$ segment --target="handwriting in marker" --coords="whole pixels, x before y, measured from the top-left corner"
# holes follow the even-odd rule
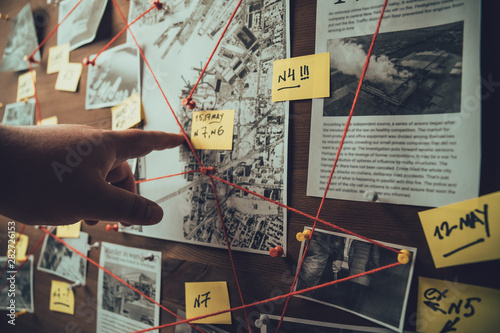
[[[298,85],[296,86],[285,87],[279,88],[276,90],[279,91],[286,89],[295,88],[300,88],[300,85]]]
[[[458,248],[448,253],[444,254],[443,253],[443,257],[449,257],[449,256],[458,252],[465,249],[477,244],[480,243],[484,242],[486,240],[483,238],[481,238],[477,240],[465,245]]]
[[[194,308],[201,307],[201,303],[204,303],[205,308],[209,307],[208,306],[208,300],[212,299],[209,297],[210,291],[206,293],[200,295],[200,293],[195,299],[194,304]],[[200,301],[200,297],[203,296],[204,296],[204,299]]]

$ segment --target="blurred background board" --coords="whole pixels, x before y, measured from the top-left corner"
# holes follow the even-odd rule
[[[333,200],[327,199],[320,217],[369,238],[419,248],[405,321],[405,329],[415,330],[418,275],[500,289],[500,260],[439,269],[435,269],[417,213],[429,207],[422,207]],[[105,231],[105,221],[93,227],[83,225],[82,230],[90,234],[90,243],[103,241],[159,251],[163,253],[161,304],[175,312],[184,306],[184,282],[211,280],[224,280],[228,282],[231,306],[240,305],[236,284],[227,251]],[[495,16],[500,11],[500,3],[491,1],[483,1],[481,52],[482,94],[482,146],[480,195],[500,190],[499,118],[500,90],[500,52],[497,38],[500,22]],[[274,258],[267,256],[237,252],[233,253],[245,301],[249,303],[289,292],[295,271],[300,245],[295,238],[296,233],[312,222],[296,214],[288,212],[288,250],[286,258]],[[49,311],[49,285],[54,275],[34,270],[35,313],[18,317],[16,328],[20,332],[94,332],[96,323],[97,268],[89,264],[86,286],[74,289],[78,309],[73,316]],[[54,90],[57,75],[46,75],[47,50],[57,42],[54,35],[41,50],[42,63],[37,76],[37,89],[43,118],[57,115],[60,123],[84,124],[105,129],[111,129],[111,114],[109,109],[84,110],[87,68],[84,68],[78,90],[74,93]],[[306,196],[306,185],[310,127],[311,100],[291,102],[290,113],[288,200],[290,206],[311,215],[315,216],[321,199]],[[304,0],[291,0],[291,48],[293,57],[314,54],[316,1]],[[285,315],[307,319],[370,326],[376,325],[349,313],[300,299],[293,298]],[[81,62],[83,58],[96,53],[124,27],[120,16],[109,0],[95,41],[71,52],[70,62]],[[40,0],[32,0],[31,5],[40,42],[57,24],[57,7]],[[6,104],[16,102],[18,72],[0,72],[0,79],[0,120],[3,116]],[[284,302],[275,302],[248,310],[251,321],[257,319],[257,313],[263,312],[280,315]],[[14,17],[28,1],[0,1],[0,13]],[[7,218],[0,217],[0,253],[7,253]],[[232,327],[223,329],[233,332],[244,332],[245,326],[242,312],[234,312]],[[0,54],[4,51],[11,22],[0,19]],[[25,233],[30,237],[29,252],[43,235],[42,231],[27,226]],[[174,321],[171,315],[161,310],[161,324]],[[129,1],[118,0],[122,13],[128,13]],[[88,253],[91,259],[99,262],[99,250],[93,249]],[[125,43],[125,34],[118,38],[114,45]],[[5,327],[5,316],[0,322],[0,327]],[[35,253],[36,263],[40,254],[38,249]],[[164,330],[173,333],[173,327]],[[22,228],[18,222],[17,231]]]

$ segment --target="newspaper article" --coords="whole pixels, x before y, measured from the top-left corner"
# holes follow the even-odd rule
[[[131,332],[154,327],[159,325],[159,307],[147,299],[102,270],[99,270],[98,285],[97,331],[114,333],[125,332]],[[103,242],[100,257],[100,265],[119,277],[152,299],[159,303],[161,294],[161,252],[122,246]],[[158,332],[157,329],[151,332]]]
[[[362,201],[366,200],[366,193],[373,193],[379,202],[427,206],[439,206],[476,197],[479,189],[481,85],[485,83],[479,73],[480,33],[480,1],[448,0],[437,1],[425,0],[389,1],[384,15],[354,113],[327,197],[332,198]],[[316,53],[329,51],[331,55],[331,93],[329,98],[313,101],[307,195],[323,196],[359,81],[365,61],[384,1],[337,1],[319,0],[317,14]]]

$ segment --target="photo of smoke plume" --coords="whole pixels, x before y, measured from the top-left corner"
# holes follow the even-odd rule
[[[354,115],[402,115],[456,113],[460,112],[462,69],[463,31],[464,23],[460,22],[426,28],[378,34],[376,40]],[[371,41],[372,35],[338,39],[332,39],[327,42],[327,50],[331,55],[331,96],[324,100],[323,116],[347,116],[350,111]]]

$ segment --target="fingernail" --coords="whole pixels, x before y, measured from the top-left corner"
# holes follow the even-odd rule
[[[147,212],[147,222],[151,224],[155,224],[161,221],[161,220],[163,216],[163,210],[157,205],[148,205]]]

